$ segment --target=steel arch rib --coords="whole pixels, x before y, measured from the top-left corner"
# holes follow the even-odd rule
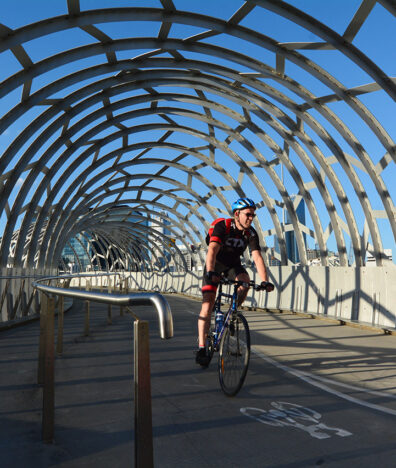
[[[303,190],[301,190],[302,185],[300,185],[300,189],[303,194]],[[164,111],[162,107],[161,110],[162,113]],[[251,176],[252,177],[254,177],[252,173]],[[257,182],[256,180],[256,184],[257,186]],[[318,234],[318,238],[320,238],[319,236]],[[301,249],[301,245],[300,243],[300,247]],[[248,170],[245,171],[248,172]],[[28,184],[27,184],[28,186],[30,185]]]
[[[4,38],[3,45],[13,47],[20,45],[33,38],[64,29],[84,26],[95,20],[111,22],[125,13],[128,20],[135,11],[134,21],[151,19],[160,22],[167,20],[172,23],[204,25],[216,33],[224,33],[245,39],[277,53],[300,66],[319,79],[335,92],[369,127],[388,151],[391,158],[395,159],[395,145],[382,127],[357,98],[353,96],[333,77],[304,56],[255,31],[210,17],[184,12],[169,12],[158,9],[129,9],[104,10],[78,13],[72,17],[66,16],[44,21],[11,32]],[[342,120],[327,107],[321,104],[313,95],[286,76],[281,77],[270,67],[244,56],[220,47],[191,40],[145,38],[141,40],[117,40],[109,44],[93,44],[62,53],[26,68],[1,84],[0,92],[28,82],[42,70],[65,63],[85,54],[107,54],[144,43],[150,47],[164,47],[158,50],[197,51],[211,55],[219,53],[221,57],[246,66],[274,79],[303,97],[309,106],[318,110],[326,120],[344,139],[351,147],[361,162],[382,199],[389,222],[396,237],[396,224],[393,204],[380,175],[368,154]],[[302,139],[330,179],[344,211],[358,264],[362,261],[362,252],[359,245],[359,235],[350,206],[339,180],[317,146],[313,151],[309,147],[312,141],[305,132],[286,124],[286,113],[279,119],[279,109],[267,102],[268,115],[261,109],[252,109],[249,97],[253,95],[250,89],[238,89],[234,97],[247,112],[252,112],[257,118],[267,122],[295,151],[303,162],[309,165],[310,159],[295,137]],[[313,31],[330,43],[374,77],[377,83],[391,96],[395,97],[395,85],[380,69],[355,47],[320,22],[285,3],[280,4],[272,0],[254,0],[255,5],[271,10],[300,24]],[[279,94],[278,98],[287,100],[291,110],[304,122],[330,147],[342,166],[359,198],[369,228],[378,265],[382,263],[381,255],[382,249],[381,237],[370,201],[365,195],[365,189],[353,166],[341,147],[331,137],[328,131],[304,109],[304,105],[297,105]],[[14,261],[23,257],[25,250],[23,240],[30,229],[31,214],[26,213],[21,228],[15,237],[14,228],[17,218],[31,207],[37,207],[36,213],[40,221],[30,234],[35,241],[42,234],[46,221],[46,215],[55,208],[46,203],[45,208],[38,205],[41,192],[37,191],[31,201],[25,204],[28,184],[26,188],[20,191],[7,222],[7,227],[2,241],[1,259],[8,258],[8,246],[13,242]],[[211,129],[221,129],[237,140],[234,130],[214,118],[185,109],[176,111],[168,106],[157,109],[168,116],[183,115],[206,122],[209,127],[208,134],[193,133],[187,126],[162,126],[163,130],[170,129],[174,132],[186,131],[207,141],[209,145],[219,148],[234,160],[239,161],[232,153],[225,151],[225,144],[211,135]],[[336,229],[336,238],[339,251],[345,263],[345,245],[338,221],[330,209],[334,205],[330,195],[321,184],[322,179],[312,163],[310,171],[314,181],[321,190],[321,195],[329,211],[332,226]],[[305,188],[303,180],[290,164],[288,169],[306,200],[317,238],[324,246],[322,227],[309,193]],[[3,176],[2,196],[5,204],[19,174],[27,170],[27,161],[22,158],[18,164],[17,170]],[[30,168],[30,179],[46,170],[46,180],[39,187],[46,189],[50,183],[50,175],[55,173],[56,165],[47,168],[45,159],[40,158],[40,162]],[[276,144],[256,126],[254,122],[241,120],[235,113],[229,112],[243,127],[256,135],[260,134],[269,148],[274,149]],[[264,190],[252,169],[239,160],[241,172],[247,173],[261,194],[268,208],[273,210],[272,202]],[[269,87],[257,80],[246,78],[235,72],[236,80],[247,86],[253,82],[255,91],[269,92]],[[298,243],[304,260],[304,247],[300,228],[292,206],[289,206]],[[280,192],[285,191],[285,205],[290,204],[290,199],[271,166],[267,171]],[[22,134],[15,140],[15,144],[0,162],[3,169],[22,142]],[[195,102],[206,111],[211,108],[217,111],[223,111],[221,105],[201,98]],[[92,121],[86,123],[96,125],[86,133],[93,135],[102,128],[108,128],[116,122],[123,123],[115,117],[101,127]],[[22,106],[8,113],[2,124],[21,114]],[[185,77],[179,84],[197,81],[193,73],[184,73]],[[63,154],[65,162],[72,150],[78,149],[79,139]],[[287,160],[281,148],[277,147],[275,152],[287,165]],[[273,222],[279,237],[280,229],[278,218],[272,213]],[[239,142],[247,148],[251,148],[251,144],[247,138],[240,138]],[[212,83],[225,86],[225,81],[211,76]],[[63,188],[60,184],[57,189],[49,187],[54,198]],[[161,96],[145,96],[146,101],[158,102]],[[61,115],[59,122],[68,120],[72,114],[66,112]],[[242,189],[237,180],[230,184],[236,192]],[[52,149],[55,153],[56,144],[64,144],[67,139],[63,137],[57,140]],[[259,163],[266,159],[257,152],[253,155]],[[37,255],[32,251],[34,242],[30,242],[29,259]],[[32,153],[39,144],[38,138],[29,149]],[[196,88],[209,92],[209,88],[197,83]],[[242,104],[242,93],[247,100],[248,108]],[[254,96],[262,105],[264,96]],[[117,107],[107,106],[104,112],[108,112]],[[141,67],[142,58],[134,62]],[[89,85],[93,90],[100,82]],[[100,98],[93,95],[90,103]],[[104,200],[107,195],[103,194],[97,198]],[[129,131],[115,133],[124,136]],[[77,206],[82,210],[84,205],[79,202]],[[166,159],[158,159],[159,162],[166,163]],[[42,91],[35,96],[45,96]],[[194,177],[201,177],[196,170]],[[47,225],[46,237],[50,232]],[[98,152],[101,148],[93,145]],[[108,90],[117,92],[114,87]],[[58,111],[53,107],[51,113]],[[222,199],[223,207],[227,203]],[[155,59],[148,59],[152,64]],[[157,112],[151,109],[150,114]],[[120,102],[120,106],[128,104]],[[34,98],[31,103],[37,103]]]

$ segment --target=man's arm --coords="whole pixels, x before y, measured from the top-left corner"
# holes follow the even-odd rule
[[[219,243],[215,242],[210,242],[208,248],[206,259],[206,270],[207,272],[212,271],[214,271],[216,260],[217,255],[221,247]]]
[[[260,250],[253,250],[251,254],[259,275],[264,282],[268,282],[268,276],[266,267]]]

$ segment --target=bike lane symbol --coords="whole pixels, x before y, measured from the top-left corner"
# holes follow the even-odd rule
[[[322,415],[314,410],[294,404],[285,402],[272,402],[273,409],[266,410],[258,408],[250,407],[240,408],[241,413],[262,423],[272,426],[283,427],[287,426],[297,428],[309,433],[313,438],[322,439],[330,438],[333,434],[341,437],[345,437],[353,435],[352,433],[343,429],[329,426],[320,421]]]

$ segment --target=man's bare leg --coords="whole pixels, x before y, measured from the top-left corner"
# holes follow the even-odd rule
[[[248,288],[241,286],[238,289],[238,294],[237,303],[238,307],[242,305],[245,300],[248,293],[249,288]],[[241,273],[236,276],[236,280],[238,281],[242,281],[248,283],[249,283],[250,279],[249,275],[246,273]]]
[[[203,300],[201,309],[198,320],[198,341],[199,347],[204,347],[206,342],[206,338],[210,325],[211,312],[212,312],[215,300],[215,292],[204,292],[203,295]]]

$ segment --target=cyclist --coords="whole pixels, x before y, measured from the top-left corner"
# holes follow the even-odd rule
[[[206,354],[205,343],[210,324],[211,313],[214,305],[217,288],[221,273],[225,274],[227,278],[249,283],[250,279],[248,273],[241,263],[241,255],[248,246],[262,282],[262,288],[269,292],[274,289],[274,285],[268,282],[267,270],[263,259],[257,233],[251,225],[255,216],[256,204],[249,198],[240,198],[232,205],[233,219],[229,220],[221,219],[216,221],[207,238],[208,246],[202,286],[203,301],[198,320],[198,342],[199,347],[196,353],[196,362],[206,368],[210,360]],[[241,286],[238,290],[238,307],[242,304],[247,295],[248,287]]]

